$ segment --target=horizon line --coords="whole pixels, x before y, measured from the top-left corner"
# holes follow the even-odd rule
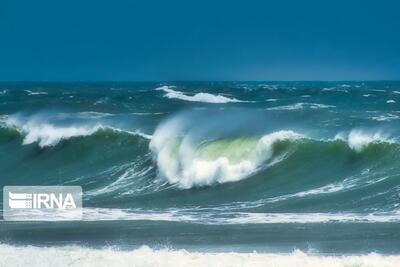
[[[400,82],[400,79],[356,79],[352,80],[346,79],[340,80],[342,79],[334,80],[306,80],[308,79],[302,80],[274,80],[269,80],[0,80],[0,83],[174,83],[174,82],[178,83],[182,82],[228,82],[232,83],[239,82],[258,82],[256,83],[263,82]]]

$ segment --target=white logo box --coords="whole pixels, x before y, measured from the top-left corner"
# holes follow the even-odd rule
[[[19,221],[48,221],[71,220],[82,220],[82,188],[79,186],[5,186],[3,189],[3,216],[4,220]]]

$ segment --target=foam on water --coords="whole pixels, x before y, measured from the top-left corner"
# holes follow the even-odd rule
[[[109,208],[92,208],[88,207],[83,209],[83,221],[115,221],[119,220],[130,221],[139,221],[143,220],[154,221],[162,221],[194,223],[208,225],[256,224],[287,224],[296,223],[300,224],[321,223],[353,223],[400,222],[400,213],[394,212],[368,213],[369,214],[347,212],[327,213],[318,212],[302,213],[273,213],[251,212],[236,212],[225,210],[220,207],[210,208],[206,210],[201,210],[197,208],[192,209],[188,208],[182,209],[173,208],[164,210],[121,209]],[[58,220],[65,220],[63,217]]]
[[[213,103],[219,103],[240,102],[245,102],[247,101],[243,101],[233,98],[229,98],[225,96],[221,95],[215,95],[208,93],[202,93],[204,92],[193,94],[195,95],[188,95],[183,92],[175,90],[173,90],[174,86],[162,86],[155,89],[157,90],[161,90],[165,92],[166,92],[165,97],[173,99],[177,99],[194,102]]]
[[[333,105],[328,105],[317,103],[305,103],[299,102],[301,103],[290,104],[292,105],[279,106],[268,108],[266,109],[269,110],[295,110],[307,108],[314,109],[320,109],[331,108],[335,108],[335,106]]]
[[[42,91],[38,91],[24,90],[28,95],[46,95],[49,93]]]
[[[375,253],[360,255],[338,256],[325,256],[305,253],[299,250],[296,250],[289,254],[267,253],[209,252],[191,252],[184,250],[175,250],[166,248],[162,249],[153,249],[147,246],[143,246],[137,249],[124,251],[111,248],[95,249],[77,246],[51,247],[17,246],[0,245],[0,266],[53,266],[134,266],[144,266],[149,267],[164,266],[183,267],[190,266],[194,267],[213,266],[229,266],[233,267],[238,266],[242,267],[247,266],[255,267],[260,266],[289,267],[318,267],[322,266],[329,267],[398,267],[400,260],[400,256],[383,255]]]

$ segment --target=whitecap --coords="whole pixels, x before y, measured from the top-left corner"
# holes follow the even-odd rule
[[[376,132],[366,132],[361,130],[355,129],[356,130],[352,130],[347,134],[342,132],[336,135],[334,139],[336,140],[340,140],[344,141],[348,143],[349,147],[357,152],[361,152],[371,144],[384,142],[387,143],[391,143],[395,142],[391,139],[390,139],[388,134],[384,134],[380,131]]]
[[[307,108],[314,109],[319,109],[334,108],[337,106],[331,105],[322,104],[316,103],[305,103],[299,102],[301,103],[297,103],[290,105],[279,106],[268,108],[266,109],[269,110],[294,110]]]
[[[23,134],[24,138],[22,144],[25,145],[36,143],[41,147],[55,146],[60,142],[75,137],[89,136],[100,130],[105,129],[109,129],[118,132],[122,132],[143,137],[150,140],[153,136],[140,132],[139,130],[131,131],[97,123],[93,124],[61,125],[53,124],[47,121],[34,118],[30,120],[22,120],[14,116],[7,116],[5,123],[6,127],[14,128]]]
[[[49,93],[42,91],[38,91],[24,90],[28,95],[46,95]]]
[[[372,253],[361,255],[322,255],[308,254],[296,249],[290,253],[261,253],[253,252],[249,253],[241,252],[203,252],[189,251],[182,249],[176,250],[168,248],[154,249],[147,246],[142,246],[132,250],[121,250],[109,247],[98,249],[79,246],[42,247],[28,246],[20,246],[1,244],[0,247],[0,265],[9,266],[31,266],[31,267],[47,265],[54,266],[120,266],[174,267],[184,267],[188,266],[195,267],[218,266],[245,267],[249,266],[254,267],[268,266],[281,267],[291,267],[295,266],[310,267],[318,267],[323,266],[336,267],[363,266],[380,267],[378,266],[393,267],[398,267],[400,260],[400,256],[394,255],[384,255],[376,253]]]
[[[165,92],[166,92],[165,97],[172,99],[178,99],[186,101],[196,102],[211,103],[217,104],[220,103],[241,102],[248,102],[246,101],[239,100],[235,98],[231,98],[221,95],[222,94],[215,95],[208,93],[202,93],[204,92],[197,93],[193,95],[188,95],[183,92],[171,89],[176,87],[170,86],[162,86],[155,89],[156,90],[161,90]]]

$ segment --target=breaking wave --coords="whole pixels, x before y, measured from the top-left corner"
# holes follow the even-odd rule
[[[215,95],[208,93],[202,93],[204,92],[193,94],[195,95],[188,95],[183,92],[175,90],[173,90],[174,86],[162,86],[155,89],[157,90],[161,90],[165,92],[166,92],[165,97],[173,99],[178,99],[186,101],[196,102],[211,103],[217,104],[218,103],[240,102],[247,102],[233,98],[231,98],[221,95]]]
[[[377,146],[392,152],[397,147],[397,143],[386,134],[379,132],[371,132],[354,129],[347,133],[341,132],[333,138],[318,138],[299,133],[292,129],[269,130],[259,135],[245,133],[238,135],[231,135],[228,128],[224,133],[219,133],[213,121],[224,121],[216,116],[212,119],[207,120],[208,126],[203,125],[200,131],[195,122],[202,123],[198,118],[187,118],[187,113],[182,116],[177,116],[162,123],[156,130],[150,143],[150,147],[160,176],[171,184],[175,184],[182,188],[190,188],[208,186],[230,182],[236,182],[251,177],[285,161],[293,160],[291,155],[306,155],[315,149],[315,153],[322,153],[334,157],[350,157],[352,153],[368,152],[368,147]],[[239,128],[246,128],[239,124],[234,127],[233,132]],[[392,148],[385,148],[384,146],[393,144]],[[339,150],[341,155],[335,155]]]
[[[296,140],[303,136],[292,131],[280,131],[265,135],[260,138],[248,138],[228,139],[204,141],[198,145],[192,143],[189,137],[171,136],[165,133],[164,127],[156,131],[150,145],[151,149],[155,154],[158,167],[162,175],[170,182],[184,188],[213,185],[213,184],[237,181],[248,177],[261,169],[273,164],[284,158],[284,154],[278,159],[272,160],[274,153],[274,145],[279,142],[289,140]]]
[[[23,139],[22,144],[25,145],[36,143],[42,148],[56,145],[62,141],[77,137],[89,136],[102,131],[111,131],[116,133],[120,132],[140,136],[147,139],[151,139],[151,135],[145,134],[138,131],[131,131],[114,127],[97,122],[95,122],[84,124],[69,124],[65,125],[52,123],[47,120],[43,120],[38,118],[34,118],[22,119],[18,116],[9,116],[3,119],[1,124],[3,128],[8,128],[8,130],[14,130],[23,135]],[[95,118],[98,118],[99,114],[88,113],[91,117],[95,115]],[[81,116],[85,115],[86,118],[88,114],[78,114]]]
[[[183,267],[189,266],[198,267],[214,265],[233,266],[250,266],[254,267],[261,266],[290,267],[296,266],[309,267],[318,267],[322,266],[337,267],[397,267],[400,260],[400,256],[385,255],[374,253],[359,255],[336,256],[308,254],[296,249],[291,253],[261,253],[215,252],[192,252],[185,250],[176,250],[167,248],[159,249],[154,249],[147,246],[143,246],[133,250],[118,250],[111,248],[96,249],[78,246],[48,247],[22,246],[0,245],[0,265],[8,266],[15,265],[43,266],[43,262],[47,262],[48,265],[55,266],[98,266],[99,262],[104,266],[118,265],[119,266],[146,266],[150,267],[163,266]]]
[[[335,138],[337,140],[342,140],[347,142],[350,148],[354,149],[355,151],[360,152],[365,149],[365,148],[371,144],[384,143],[392,143],[396,142],[388,137],[390,136],[379,131],[377,132],[367,132],[355,129],[356,130],[351,130],[347,135],[343,132],[336,135]]]

